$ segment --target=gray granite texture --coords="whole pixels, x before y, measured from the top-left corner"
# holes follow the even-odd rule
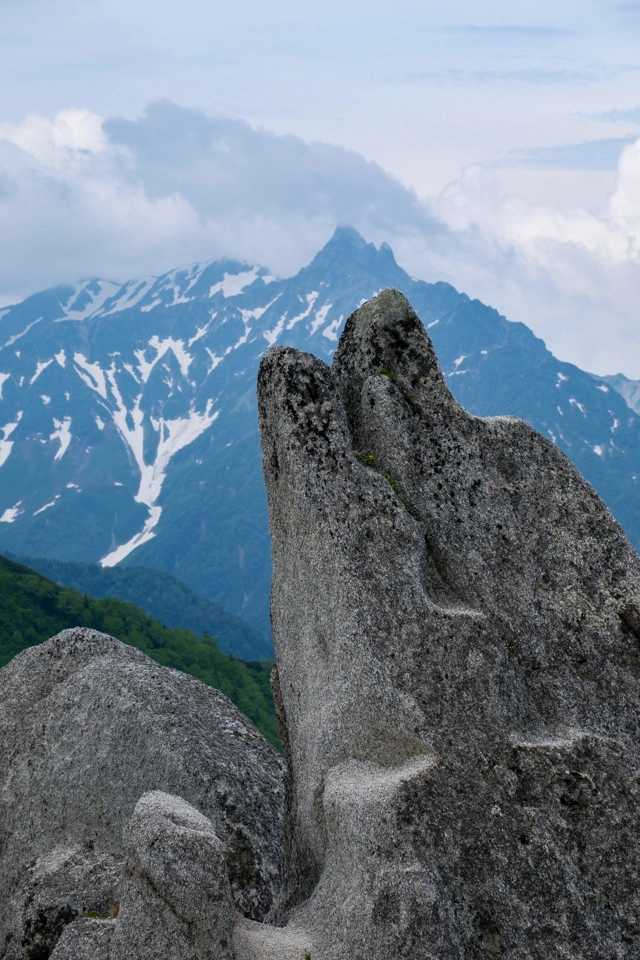
[[[51,956],[51,960],[110,960],[110,945],[115,927],[115,919],[89,919],[83,918],[67,924],[62,933]]]
[[[41,645],[24,651],[0,672],[0,959],[5,960],[46,960],[68,922],[90,911],[102,917],[118,903],[118,885],[124,870],[123,830],[143,793],[156,790],[179,795],[209,819],[223,847],[236,908],[250,918],[261,919],[270,908],[279,883],[282,840],[283,760],[224,695],[189,676],[160,666],[142,653],[94,630],[69,629]]]
[[[80,919],[67,925],[51,956],[51,960],[232,960],[231,942],[235,920],[234,904],[222,845],[209,820],[181,798],[157,791],[142,795],[125,830],[126,868],[119,890],[119,910],[113,919]]]
[[[182,799],[156,791],[144,795],[137,804],[124,835],[127,854],[126,873],[121,889],[120,908],[110,946],[109,960],[231,960],[231,939],[235,920],[233,900],[222,846],[209,820]]]
[[[559,449],[525,423],[509,417],[478,419],[453,400],[422,322],[399,292],[388,289],[350,316],[330,368],[311,355],[277,346],[263,360],[257,386],[273,549],[272,621],[277,658],[274,686],[289,764],[284,884],[274,918],[285,929],[242,927],[242,957],[260,959],[279,943],[306,943],[313,960],[482,960],[630,960],[640,955],[640,561],[602,501]]]

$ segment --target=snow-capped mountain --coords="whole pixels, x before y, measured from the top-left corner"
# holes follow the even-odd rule
[[[636,478],[640,463],[640,420],[614,385],[555,359],[531,331],[443,283],[430,284],[410,278],[396,263],[389,247],[368,245],[353,229],[341,228],[310,265],[288,280],[276,279],[265,268],[229,261],[200,264],[120,285],[99,279],[45,291],[0,312],[0,550],[61,559],[144,565],[169,570],[199,592],[264,630],[268,629],[269,543],[257,428],[255,380],[260,357],[273,343],[288,343],[331,361],[345,318],[361,303],[388,285],[403,290],[429,329],[451,388],[465,407],[482,416],[509,413],[523,417],[560,445],[603,495],[635,544],[640,544],[640,519],[636,502]]]

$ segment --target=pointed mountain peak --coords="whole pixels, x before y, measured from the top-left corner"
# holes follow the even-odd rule
[[[325,246],[324,249],[334,246],[347,247],[352,247],[359,250],[365,249],[368,245],[360,233],[354,228],[348,225],[338,225],[336,228],[332,237]]]
[[[339,225],[330,239],[314,258],[307,268],[303,268],[304,271],[339,269],[339,265],[345,265],[349,263],[356,263],[362,268],[375,271],[381,267],[398,269],[391,247],[386,243],[382,243],[379,249],[372,243],[367,242],[357,230],[351,226]]]

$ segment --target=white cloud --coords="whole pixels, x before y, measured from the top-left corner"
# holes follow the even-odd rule
[[[637,243],[640,238],[640,138],[636,143],[626,148],[620,158],[617,188],[610,204],[610,211],[613,221],[618,229],[634,240],[633,251],[636,258],[639,252]]]
[[[495,305],[511,319],[527,322],[558,355],[596,372],[619,370],[640,378],[640,340],[637,322],[637,292],[640,287],[640,141],[625,148],[620,158],[616,188],[605,209],[598,215],[579,209],[527,204],[522,198],[501,194],[497,172],[483,167],[470,167],[459,180],[446,187],[431,208],[454,232],[453,247],[447,246],[448,261],[439,259],[439,269],[469,293]]]
[[[602,212],[530,203],[501,191],[499,175],[490,167],[472,166],[430,202],[422,201],[381,167],[344,148],[256,130],[243,121],[211,117],[164,102],[152,104],[138,121],[107,120],[85,110],[64,110],[50,120],[30,114],[21,124],[0,124],[0,296],[25,295],[41,288],[91,275],[119,280],[161,271],[186,262],[224,256],[257,261],[286,276],[307,262],[341,222],[353,225],[370,240],[390,242],[401,265],[428,280],[444,279],[499,309],[511,319],[527,322],[559,356],[601,373],[620,371],[640,378],[640,341],[637,330],[637,292],[640,287],[640,141],[625,148],[620,158],[615,191]]]
[[[85,153],[102,153],[106,148],[106,140],[102,127],[102,118],[86,109],[71,109],[59,111],[52,121],[36,114],[29,114],[21,124],[0,123],[0,138],[19,147],[44,165],[62,169],[78,155]]]
[[[51,121],[31,114],[20,125],[0,125],[0,295],[6,304],[8,294],[24,295],[40,288],[90,275],[125,279],[140,273],[157,272],[190,260],[227,256],[257,260],[282,273],[293,272],[306,262],[330,235],[339,220],[366,230],[371,224],[424,223],[425,213],[415,195],[382,169],[356,153],[343,148],[255,130],[243,121],[213,118],[163,102],[151,105],[139,121],[107,120],[85,110],[64,110]]]

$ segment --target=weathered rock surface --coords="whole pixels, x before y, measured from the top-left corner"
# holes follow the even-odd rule
[[[75,628],[22,653],[0,672],[0,955],[3,960],[46,960],[68,922],[90,911],[102,916],[118,902],[117,886],[124,872],[123,830],[142,794],[155,790],[179,795],[209,819],[223,846],[237,910],[259,920],[269,909],[279,882],[282,827],[282,761],[273,749],[224,695],[189,676],[161,667],[140,652],[98,632]]]
[[[222,846],[209,820],[182,799],[156,791],[144,795],[136,806],[133,816],[125,831],[125,844],[127,852],[126,877],[122,885],[120,909],[111,943],[109,960],[160,960],[169,956],[174,960],[231,960],[231,939],[235,920],[233,900]]]
[[[110,946],[115,927],[115,920],[105,919],[81,919],[66,925],[64,930],[51,956],[51,960],[110,960]]]
[[[512,418],[477,419],[460,408],[446,386],[428,335],[402,294],[387,289],[348,319],[331,369],[312,356],[284,348],[271,349],[262,361],[258,391],[273,550],[272,618],[278,669],[274,682],[290,766],[284,887],[277,913],[284,930],[245,924],[241,932],[243,958],[257,958],[284,941],[287,929],[309,947],[313,960],[504,957],[513,960],[615,960],[640,957],[640,560],[602,502],[561,451],[525,423]]]
[[[140,799],[123,833],[127,857],[125,874],[119,886],[119,910],[116,918],[105,920],[81,919],[67,925],[51,956],[51,960],[201,960],[232,960],[231,941],[236,918],[223,847],[210,820],[181,798],[153,790]]]

